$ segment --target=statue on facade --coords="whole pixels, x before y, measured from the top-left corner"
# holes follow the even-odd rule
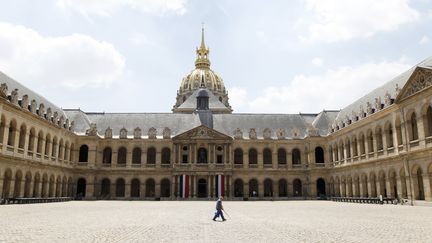
[[[30,107],[30,111],[34,114],[36,114],[37,108],[37,103],[35,99],[34,98],[31,102]]]
[[[148,138],[151,139],[156,139],[157,133],[157,132],[156,128],[152,127],[148,130]]]
[[[91,136],[96,136],[97,134],[97,128],[96,123],[91,123],[90,126],[90,128],[86,130],[86,135]]]
[[[256,129],[255,128],[251,128],[249,132],[249,138],[252,139],[256,139],[257,137]]]
[[[141,129],[138,127],[137,126],[134,130],[134,139],[141,139],[142,133]]]
[[[120,139],[126,139],[127,137],[127,133],[128,133],[127,129],[123,127],[124,128],[120,129],[119,136]]]
[[[6,98],[7,97],[8,87],[6,83],[2,83],[0,87],[0,96],[4,98]]]
[[[171,130],[167,127],[166,126],[163,130],[163,139],[170,139],[171,137]]]
[[[272,130],[269,128],[265,128],[263,131],[263,138],[266,139],[271,139],[272,134]]]
[[[14,89],[11,93],[11,103],[18,105],[18,89]]]
[[[26,110],[28,110],[29,106],[29,102],[28,95],[24,95],[22,98],[21,103],[21,107]]]
[[[104,137],[107,139],[111,139],[113,134],[112,135],[112,130],[109,126],[105,131],[105,133]]]
[[[285,139],[286,137],[286,133],[285,129],[281,128],[280,128],[276,131],[276,135],[279,140]]]

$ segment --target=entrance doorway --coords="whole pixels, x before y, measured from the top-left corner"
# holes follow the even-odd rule
[[[77,190],[76,197],[80,199],[85,197],[86,187],[86,180],[84,178],[80,178],[77,183]]]
[[[324,179],[320,178],[317,181],[317,196],[320,197],[325,197],[326,195],[326,190],[325,186],[326,187]]]
[[[204,179],[199,179],[198,182],[198,195],[196,195],[200,198],[203,198],[208,196],[207,187],[207,181]]]

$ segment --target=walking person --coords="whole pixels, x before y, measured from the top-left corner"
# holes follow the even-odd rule
[[[224,217],[222,210],[224,210],[222,203],[223,198],[221,195],[217,201],[216,206],[216,210],[215,214],[213,218],[213,221],[216,221],[216,218],[221,217],[222,219],[222,221],[226,221],[226,219]]]

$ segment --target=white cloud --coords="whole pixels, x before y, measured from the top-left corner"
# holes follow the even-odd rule
[[[420,44],[424,45],[429,43],[430,41],[429,37],[427,36],[423,36],[419,42],[419,44]]]
[[[317,57],[312,59],[312,64],[315,66],[319,67],[323,66],[323,60],[320,58]]]
[[[247,91],[243,88],[238,87],[234,87],[229,89],[229,95],[230,99],[229,101],[232,108],[233,106],[233,109],[243,109],[247,107]]]
[[[308,22],[307,26],[308,32],[307,36],[301,38],[306,40],[333,42],[347,40],[355,38],[366,38],[374,35],[379,32],[395,31],[401,25],[418,20],[420,15],[418,11],[409,6],[409,0],[347,0],[343,1],[335,0],[305,0],[307,9],[311,11],[313,16]]]
[[[57,5],[64,9],[71,9],[80,13],[84,15],[90,15],[92,14],[102,16],[108,16],[115,12],[121,8],[126,7],[144,12],[153,13],[163,14],[167,12],[173,12],[181,15],[185,13],[186,9],[185,5],[187,0],[57,0]]]
[[[287,86],[281,87],[267,87],[258,97],[248,101],[243,98],[248,96],[245,92],[241,93],[240,103],[246,103],[240,111],[251,112],[267,112],[287,113],[310,112],[318,112],[323,109],[339,109],[343,108],[374,89],[410,68],[411,66],[407,64],[398,62],[382,62],[378,63],[368,63],[353,67],[349,66],[344,66],[334,69],[330,69],[320,75],[297,75]],[[231,101],[236,99],[231,91],[230,96]],[[232,107],[236,110],[236,105]]]
[[[6,73],[12,77],[23,82],[30,82],[49,87],[66,87],[71,88],[108,86],[123,73],[125,62],[123,57],[115,48],[112,44],[105,42],[96,40],[88,36],[80,34],[76,34],[60,37],[46,37],[31,29],[21,26],[0,22],[0,66],[0,70]]]

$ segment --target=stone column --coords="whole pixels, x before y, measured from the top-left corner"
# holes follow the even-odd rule
[[[171,186],[170,195],[171,193],[170,198],[173,199],[174,199],[176,195],[176,177],[177,177],[176,175],[172,175],[171,178]]]
[[[364,192],[365,188],[364,187],[364,181],[361,179],[360,178],[359,184],[359,188],[360,192],[359,193],[360,197],[365,197],[365,193]]]
[[[116,185],[115,181],[110,181],[111,185],[110,183],[110,198],[115,198],[116,196]]]
[[[212,190],[211,183],[211,176],[209,175],[207,175],[207,195],[208,193],[207,197],[210,198],[211,196],[212,191],[211,188]]]
[[[273,182],[273,190],[272,194],[273,192],[273,197],[276,198],[274,197],[279,197],[279,185],[277,180],[274,184]]]
[[[3,198],[3,178],[0,177],[0,198]]]
[[[189,175],[189,198],[193,198],[193,175]]]
[[[156,181],[155,184],[155,196],[156,198],[160,198],[161,196],[161,188],[160,181]]]
[[[250,197],[249,192],[249,185],[247,180],[245,183],[244,181],[243,196],[243,197],[248,198]]]
[[[140,180],[140,198],[144,198],[146,197],[145,193],[146,191],[146,187],[145,180],[142,184]]]
[[[265,187],[264,189],[264,184],[262,180],[258,180],[258,194],[259,198],[263,198],[264,196],[264,191]]]
[[[397,196],[392,193],[394,193],[391,187],[391,185],[390,178],[387,178],[385,182],[386,191],[386,195],[383,195],[383,197],[395,197]]]
[[[129,183],[127,182],[131,180],[125,179],[125,197],[126,199],[131,198],[131,183]]]
[[[273,169],[277,169],[278,167],[277,148],[276,150],[275,145],[272,149],[272,167]]]
[[[429,176],[426,172],[424,175],[423,173],[423,182],[424,192],[425,200],[428,201],[432,201],[432,196],[430,180]]]
[[[132,155],[133,147],[128,146],[127,150],[126,159],[126,167],[130,168],[131,166],[132,168],[132,157],[133,157]]]
[[[262,150],[258,150],[257,148],[257,160],[258,168],[263,169],[263,155]]]
[[[25,177],[24,175],[22,180],[21,178],[20,187],[20,191],[18,197],[24,197],[25,187],[25,183],[26,185],[25,180],[26,182]]]
[[[85,199],[93,199],[95,195],[95,184],[96,184],[94,180],[89,180],[91,179],[87,180],[86,181],[86,186]]]
[[[10,179],[9,194],[10,195],[5,195],[5,197],[10,197],[8,198],[14,197],[15,185],[15,180],[13,177]]]
[[[156,155],[156,159],[155,166],[156,168],[160,168],[161,166],[161,151],[159,150],[157,150]]]

